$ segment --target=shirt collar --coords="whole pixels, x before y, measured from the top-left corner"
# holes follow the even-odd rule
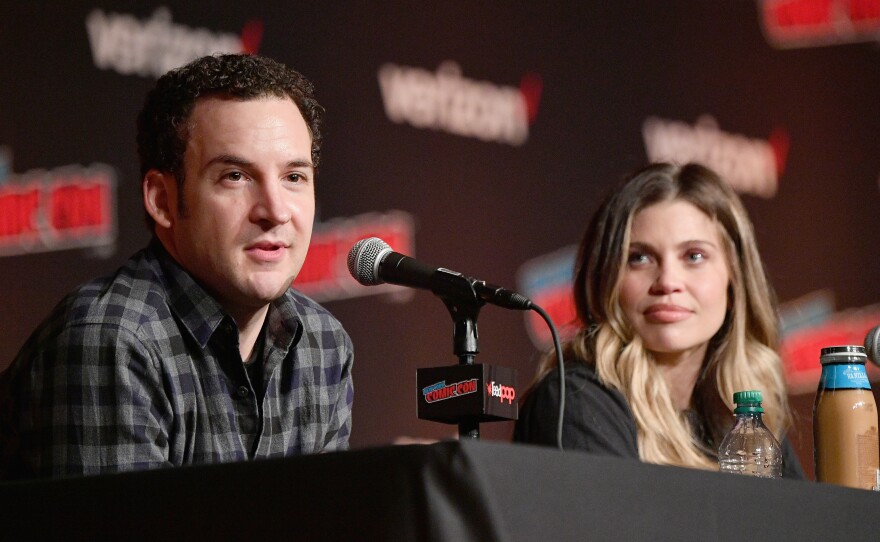
[[[219,303],[198,284],[195,280],[167,251],[160,241],[155,236],[150,243],[149,248],[161,268],[160,276],[167,292],[169,306],[201,347],[205,348],[213,334],[225,319],[234,327],[234,323]],[[302,320],[293,297],[289,291],[271,303],[268,313],[268,337],[275,347],[285,352],[300,338],[303,330]]]
[[[154,237],[150,243],[148,250],[153,254],[161,269],[160,277],[167,292],[168,305],[172,311],[188,330],[201,347],[205,348],[210,338],[226,316],[220,304],[199,285],[187,271],[182,268],[179,264],[167,251],[160,241]]]
[[[272,302],[267,317],[267,327],[268,335],[274,346],[286,354],[292,344],[296,344],[301,336],[303,329],[302,319],[297,310],[297,305],[289,289],[284,295]]]

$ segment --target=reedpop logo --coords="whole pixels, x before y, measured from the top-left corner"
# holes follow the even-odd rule
[[[488,397],[497,397],[502,404],[506,399],[509,405],[516,399],[516,392],[514,387],[497,384],[493,381],[486,384]]]

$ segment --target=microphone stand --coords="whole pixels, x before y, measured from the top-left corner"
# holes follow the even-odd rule
[[[474,287],[475,280],[455,272],[440,268],[432,278],[432,291],[441,298],[448,310],[453,320],[453,353],[458,357],[460,365],[473,365],[476,355],[479,351],[478,342],[477,319],[480,311],[485,302],[477,294]],[[459,439],[480,439],[479,422],[477,418],[467,417],[459,420]]]
[[[480,422],[485,421],[517,420],[518,407],[514,400],[516,395],[515,370],[475,363],[475,355],[479,353],[477,319],[481,309],[498,288],[477,280],[440,267],[433,274],[430,281],[430,290],[444,302],[453,320],[453,353],[458,357],[459,365],[433,368],[421,368],[417,370],[417,382],[419,391],[418,416],[423,419],[458,425],[460,440],[476,440],[480,438]]]
[[[454,324],[453,333],[453,352],[458,357],[460,365],[474,365],[475,355],[479,352],[478,343],[477,318],[483,303],[481,299],[476,302],[457,302],[447,299],[443,299],[453,319]],[[479,420],[469,416],[460,420],[458,424],[459,430],[459,436],[460,440],[469,439],[476,440],[480,438]]]

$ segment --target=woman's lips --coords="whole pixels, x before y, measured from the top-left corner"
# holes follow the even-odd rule
[[[649,306],[643,313],[647,320],[657,323],[676,323],[691,317],[692,311],[681,306],[670,304],[657,304]]]

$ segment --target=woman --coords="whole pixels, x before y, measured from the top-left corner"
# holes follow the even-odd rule
[[[606,199],[592,219],[580,247],[574,289],[577,314],[585,328],[565,347],[566,387],[563,447],[608,455],[637,458],[645,462],[717,470],[717,446],[732,423],[732,396],[735,391],[759,388],[764,394],[765,422],[779,439],[791,424],[780,358],[774,349],[778,339],[775,300],[760,259],[750,221],[738,197],[714,172],[700,165],[654,164],[636,173]],[[559,396],[555,356],[543,361],[536,383],[524,399],[514,440],[555,445]],[[781,439],[784,450],[784,476],[803,478],[803,471],[787,439]]]

